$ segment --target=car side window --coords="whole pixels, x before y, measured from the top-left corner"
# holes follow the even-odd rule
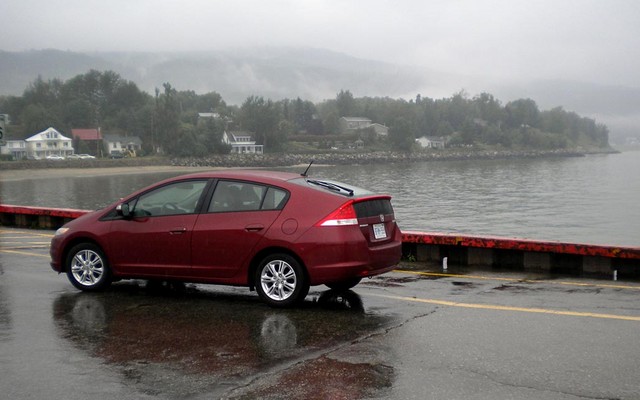
[[[159,216],[183,214],[192,214],[196,212],[198,202],[206,185],[207,181],[187,181],[177,182],[155,189],[140,196],[135,204],[133,211],[134,217],[147,216]]]
[[[208,210],[210,212],[256,211],[259,210],[265,192],[267,188],[264,186],[246,182],[230,181],[219,181],[216,187],[210,204]]]
[[[288,197],[287,192],[283,190],[278,189],[271,187],[269,187],[264,198],[261,208],[263,210],[279,210],[283,208],[285,204]]]

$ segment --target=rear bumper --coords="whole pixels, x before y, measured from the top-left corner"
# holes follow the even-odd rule
[[[329,244],[325,238],[316,242],[323,245],[310,248],[305,251],[303,257],[308,272],[311,285],[318,285],[327,283],[343,281],[351,278],[375,276],[391,271],[401,259],[402,249],[401,235],[399,233],[389,242],[370,247],[359,231],[350,238],[342,235]]]
[[[335,282],[341,282],[356,277],[362,278],[376,276],[390,271],[394,269],[396,264],[392,264],[383,268],[373,269],[366,265],[337,265],[325,266],[314,269],[313,276],[310,270],[310,285],[317,285]]]

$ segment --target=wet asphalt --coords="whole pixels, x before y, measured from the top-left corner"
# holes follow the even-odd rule
[[[397,271],[364,281],[349,292],[339,293],[314,286],[302,306],[285,310],[268,308],[249,289],[206,285],[173,285],[123,280],[102,293],[81,293],[49,268],[48,245],[52,232],[0,227],[0,399],[219,399],[640,399],[640,283],[491,271],[457,270],[451,266],[445,274],[435,266],[401,264]]]

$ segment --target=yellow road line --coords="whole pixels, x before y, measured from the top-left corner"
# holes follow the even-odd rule
[[[530,313],[546,314],[566,316],[585,317],[604,319],[610,319],[631,321],[640,322],[640,316],[630,316],[610,314],[593,313],[583,312],[564,311],[545,309],[492,305],[468,303],[463,303],[432,299],[423,299],[410,297],[374,294],[367,294],[367,296],[372,296],[398,300],[423,303],[445,306],[465,308],[476,309],[494,310],[499,311],[508,311]]]
[[[20,251],[8,250],[4,249],[0,249],[0,253],[4,253],[15,254],[31,256],[47,258],[51,257],[48,254],[46,255],[35,253],[26,252]]]
[[[2,241],[4,242],[0,242],[0,246],[29,245],[45,245],[49,246],[50,242],[45,242],[37,241],[39,242],[33,241],[16,241],[8,242]]]
[[[490,277],[475,275],[463,275],[459,274],[439,273],[432,272],[416,271],[404,270],[396,269],[395,272],[420,275],[430,276],[445,277],[449,277],[464,278],[482,280],[487,280],[510,281],[518,280],[511,278],[506,278]]]
[[[23,235],[41,237],[45,237],[50,238],[54,236],[53,234],[49,234],[39,233],[27,231],[2,230],[0,230],[0,231],[0,235],[7,234],[12,234]],[[18,236],[16,237],[4,237],[2,238],[6,238],[17,239],[24,238],[24,236]]]
[[[20,250],[41,249],[49,249],[49,245],[29,245],[27,246],[11,246],[3,247],[5,246],[0,246],[0,251],[3,250]]]
[[[28,239],[35,240],[41,240],[43,239],[39,236],[15,236],[11,237],[1,236],[0,234],[0,240],[1,238],[3,242],[6,242],[8,240],[30,240]]]
[[[419,275],[429,276],[462,278],[480,280],[508,281],[511,282],[540,283],[563,285],[570,286],[593,287],[640,290],[640,286],[613,284],[605,284],[585,283],[550,280],[540,280],[526,279],[510,278],[490,277],[474,275],[469,275],[453,274],[429,272],[402,270],[393,270],[396,272]]]

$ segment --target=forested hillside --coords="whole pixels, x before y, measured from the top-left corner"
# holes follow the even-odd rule
[[[339,91],[334,98],[315,103],[301,98],[274,100],[258,96],[248,96],[241,106],[229,105],[218,92],[199,94],[192,90],[177,90],[167,81],[151,95],[113,71],[101,72],[93,70],[66,80],[38,78],[25,89],[22,96],[0,96],[0,113],[9,114],[11,121],[8,131],[9,137],[22,139],[51,126],[66,134],[73,128],[101,128],[103,132],[140,136],[147,152],[160,150],[173,155],[203,155],[229,151],[221,142],[223,130],[244,130],[252,132],[259,144],[264,144],[268,152],[288,150],[294,141],[323,142],[322,137],[334,137],[339,134],[339,117],[365,117],[390,128],[388,138],[377,137],[370,129],[355,133],[367,148],[416,151],[415,139],[424,136],[446,138],[448,146],[511,149],[561,149],[579,147],[608,148],[608,127],[560,107],[541,111],[533,99],[521,99],[504,103],[487,92],[475,95],[459,92],[448,98],[435,99],[419,95],[409,100],[386,97],[356,97],[347,89]],[[218,117],[202,122],[197,115],[202,112],[216,113]]]

